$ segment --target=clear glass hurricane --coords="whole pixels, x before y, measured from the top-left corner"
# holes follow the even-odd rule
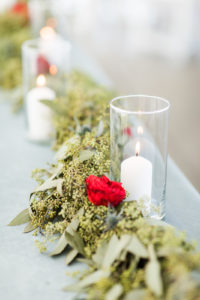
[[[117,181],[121,181],[127,192],[127,196],[126,201],[136,200],[142,204],[144,208],[144,214],[159,219],[163,219],[165,215],[165,202],[166,182],[167,164],[168,142],[168,117],[170,105],[168,100],[158,97],[142,95],[132,95],[114,98],[110,104],[110,117],[111,161],[111,178]]]

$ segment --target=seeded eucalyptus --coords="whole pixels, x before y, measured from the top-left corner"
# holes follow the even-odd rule
[[[0,88],[9,91],[9,99],[13,100],[13,105],[12,107],[13,111],[17,111],[22,105],[22,88],[21,90],[22,76],[21,47],[23,42],[31,37],[29,25],[28,21],[26,16],[8,11],[0,14],[0,66],[1,64],[0,73]]]
[[[56,100],[52,106],[54,113],[54,124],[56,132],[55,148],[58,150],[55,156],[56,163],[50,165],[48,169],[38,169],[33,172],[33,176],[38,183],[38,187],[31,193],[29,208],[17,216],[10,224],[12,226],[28,222],[25,228],[25,233],[35,228],[35,235],[42,236],[43,240],[35,241],[41,252],[48,251],[47,242],[59,236],[49,256],[55,256],[65,251],[66,255],[66,264],[72,263],[75,259],[84,262],[88,265],[88,270],[78,274],[77,282],[73,285],[64,287],[64,290],[86,295],[87,299],[101,300],[124,299],[124,300],[141,299],[191,300],[200,299],[200,253],[195,251],[194,246],[186,241],[186,237],[164,222],[154,220],[144,217],[144,206],[135,201],[123,202],[115,208],[108,208],[104,206],[96,206],[89,202],[86,192],[85,180],[90,175],[102,176],[104,174],[108,174],[110,165],[109,152],[109,130],[108,115],[105,109],[108,103],[110,92],[99,86],[86,76],[75,71],[69,79],[69,90],[66,98]],[[100,112],[104,109],[104,113]]]

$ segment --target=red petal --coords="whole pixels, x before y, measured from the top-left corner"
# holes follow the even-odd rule
[[[44,56],[40,55],[39,55],[37,59],[37,72],[38,76],[40,74],[45,74],[49,72],[49,69],[50,65],[46,58]]]

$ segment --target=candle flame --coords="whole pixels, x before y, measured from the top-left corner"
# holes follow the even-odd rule
[[[51,75],[56,75],[58,71],[57,67],[55,66],[57,65],[52,65],[49,67],[49,71]]]
[[[138,126],[137,131],[137,133],[142,135],[144,132],[144,131],[142,126]]]
[[[47,26],[43,27],[40,31],[40,35],[44,40],[48,40],[53,38],[54,36],[55,38],[56,33],[54,29],[53,28],[49,26]]]
[[[137,142],[136,145],[135,149],[136,155],[137,157],[139,155],[140,149],[140,142]]]
[[[46,83],[46,79],[44,75],[42,74],[41,74],[37,77],[36,82],[36,83],[38,87],[42,87],[45,86]]]

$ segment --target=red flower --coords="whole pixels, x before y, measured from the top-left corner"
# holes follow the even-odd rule
[[[87,194],[90,202],[97,206],[101,205],[106,206],[108,206],[109,202],[112,206],[116,206],[120,203],[121,203],[124,198],[125,200],[126,193],[121,183],[113,181],[111,181],[105,176],[99,177],[92,175],[90,175],[86,180],[87,190]]]
[[[37,74],[45,74],[49,72],[50,65],[46,58],[44,56],[40,55],[39,55],[37,59]]]
[[[11,12],[15,14],[21,15],[28,18],[28,8],[26,3],[20,2],[15,4],[14,4],[11,9]]]
[[[124,127],[123,133],[129,136],[130,138],[132,135],[132,131],[130,127],[126,127],[125,129]]]

